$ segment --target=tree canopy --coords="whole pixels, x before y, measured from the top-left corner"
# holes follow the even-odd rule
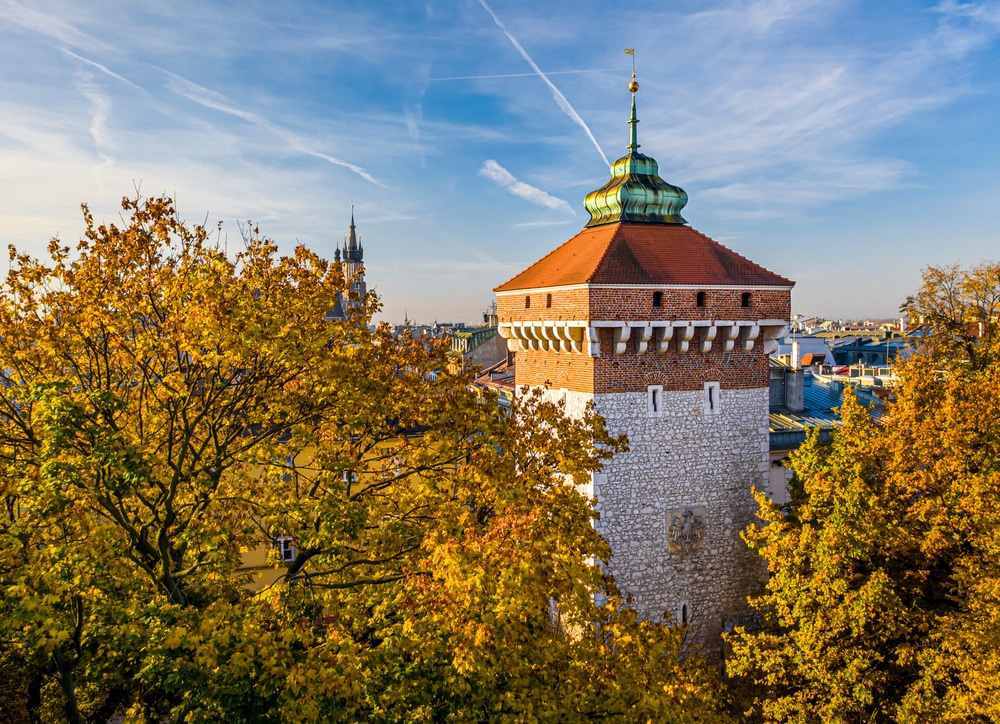
[[[928,269],[921,292],[907,304],[926,311],[935,332],[899,370],[895,401],[879,423],[848,394],[841,412],[843,424],[827,446],[814,435],[789,458],[793,475],[790,503],[782,509],[758,495],[764,526],[746,531],[747,543],[768,561],[771,574],[766,589],[751,602],[763,615],[763,626],[738,630],[730,637],[733,653],[728,669],[754,716],[773,722],[849,722],[1000,721],[1000,670],[994,653],[1000,638],[1000,365],[995,352],[996,302],[1000,289],[998,268],[984,265],[971,271]]]
[[[591,524],[595,512],[577,487],[626,441],[611,437],[593,413],[575,421],[536,394],[519,396],[508,418],[469,388],[469,375],[448,373],[444,344],[369,326],[376,298],[356,299],[346,320],[326,321],[323,316],[346,286],[340,270],[301,246],[286,257],[250,224],[240,252],[229,256],[207,229],[180,221],[169,198],[124,200],[123,224],[98,225],[84,207],[86,233],[75,250],[53,240],[47,262],[11,250],[11,271],[0,296],[0,595],[0,665],[23,694],[17,705],[31,721],[106,721],[114,713],[135,721],[576,721],[591,720],[719,721],[719,694],[709,669],[681,656],[683,630],[637,620],[600,566],[610,552]],[[267,548],[281,575],[262,588],[242,566],[247,552]],[[290,542],[288,562],[273,545],[277,535]]]
[[[899,310],[917,324],[924,325],[928,333],[923,343],[923,352],[948,366],[964,365],[976,369],[984,369],[996,363],[1000,336],[1000,264],[984,263],[966,269],[957,265],[929,266],[924,270],[922,284],[915,294],[908,297]]]

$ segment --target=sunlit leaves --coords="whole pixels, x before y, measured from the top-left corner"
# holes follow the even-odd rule
[[[764,526],[746,531],[746,539],[768,562],[771,574],[766,590],[752,601],[763,615],[763,627],[738,631],[730,638],[734,651],[728,667],[746,704],[767,722],[990,721],[997,719],[1000,676],[992,652],[1000,641],[1000,570],[997,565],[1000,500],[1000,370],[989,335],[973,334],[960,343],[965,322],[953,329],[955,336],[932,342],[900,368],[896,400],[879,424],[848,395],[841,413],[844,423],[827,446],[814,436],[789,458],[794,472],[790,505],[781,510],[758,495]],[[946,276],[961,288],[957,291],[943,283],[940,270],[930,270],[920,296],[926,306],[931,289],[938,301],[967,293],[969,283],[948,270]]]
[[[249,225],[240,251],[231,253],[203,228],[182,224],[168,199],[125,200],[123,225],[97,225],[85,209],[86,233],[75,251],[53,241],[48,263],[12,251],[12,267],[0,299],[0,488],[5,504],[0,522],[0,631],[18,650],[4,661],[46,692],[40,709],[50,719],[107,721],[115,712],[135,721],[582,721],[597,717],[639,721],[717,721],[718,688],[694,656],[681,663],[682,630],[640,621],[623,603],[600,565],[610,552],[591,524],[596,513],[577,488],[626,442],[611,438],[593,413],[572,421],[536,392],[524,391],[508,419],[497,414],[496,401],[469,391],[470,375],[448,373],[446,342],[393,336],[388,326],[368,327],[377,299],[358,300],[345,321],[323,320],[346,283],[339,271],[301,246],[287,257]],[[243,569],[245,555],[269,550],[264,572]]]

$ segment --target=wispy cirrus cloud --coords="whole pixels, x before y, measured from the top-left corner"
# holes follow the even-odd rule
[[[480,5],[485,9],[522,57],[551,90],[553,97],[560,109],[578,125],[582,128],[601,156],[605,164],[610,166],[608,159],[589,127],[561,92],[528,54],[490,7],[484,0],[479,0]]]
[[[111,144],[108,134],[107,121],[112,105],[111,99],[104,91],[100,85],[94,81],[92,74],[85,72],[77,72],[75,84],[79,92],[91,103],[91,120],[88,129],[96,147],[100,150],[107,150]]]
[[[564,211],[574,214],[572,207],[564,200],[553,196],[542,190],[520,181],[506,169],[501,166],[493,159],[485,161],[479,172],[480,175],[496,183],[514,195],[531,203],[543,206],[553,210]]]
[[[678,19],[688,40],[678,52],[691,58],[720,56],[717,38],[725,38],[725,52],[716,61],[704,63],[689,75],[672,77],[673,91],[669,103],[640,94],[640,117],[673,119],[670,124],[658,123],[640,129],[640,140],[659,158],[664,179],[700,188],[692,201],[704,200],[733,218],[763,219],[796,216],[803,210],[868,193],[920,184],[921,173],[918,165],[886,156],[885,144],[876,144],[881,135],[923,113],[942,108],[975,91],[957,68],[1000,36],[1000,4],[943,2],[933,9],[941,18],[922,35],[909,36],[904,46],[893,36],[864,49],[810,42],[844,9],[835,3],[795,3],[782,0],[763,0],[723,5]],[[736,56],[742,62],[723,68]]]
[[[65,48],[60,48],[61,52],[74,59],[99,70],[110,77],[122,82],[135,89],[143,93],[148,95],[148,92],[140,86],[111,70],[107,66],[77,54]]]
[[[313,148],[302,139],[291,132],[252,112],[240,108],[223,95],[194,83],[168,71],[164,71],[170,78],[166,87],[176,94],[205,107],[236,117],[246,122],[270,132],[285,141],[294,151],[326,161],[332,164],[346,168],[374,185],[386,187],[362,167]]]
[[[954,0],[945,0],[936,6],[932,10],[941,14],[959,17],[964,17],[994,25],[1000,26],[1000,3],[992,2],[979,3],[973,2],[958,2]]]
[[[13,0],[0,0],[0,17],[20,27],[43,35],[63,44],[78,48],[107,49],[108,45],[82,32],[72,25],[61,18],[38,10],[27,5]]]

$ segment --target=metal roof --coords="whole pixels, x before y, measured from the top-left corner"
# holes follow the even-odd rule
[[[807,372],[804,376],[803,398],[804,406],[803,411],[795,412],[780,408],[773,408],[769,416],[770,450],[792,450],[804,441],[808,430],[818,427],[822,438],[829,439],[831,433],[840,423],[839,409],[843,402],[843,390],[849,383],[821,378]],[[876,420],[881,418],[885,413],[884,404],[862,388],[854,387],[861,404],[868,407]]]

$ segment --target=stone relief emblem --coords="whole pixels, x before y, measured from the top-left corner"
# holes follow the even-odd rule
[[[700,543],[704,533],[705,527],[706,508],[702,506],[693,506],[682,509],[667,511],[667,536],[669,540],[669,552],[688,553],[696,549]]]

